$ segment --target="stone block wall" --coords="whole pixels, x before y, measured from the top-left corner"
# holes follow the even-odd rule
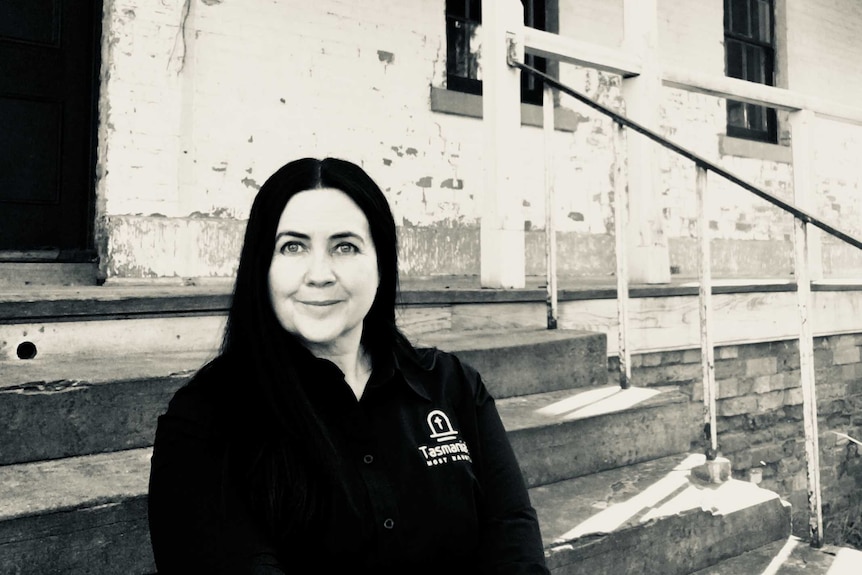
[[[718,388],[717,427],[720,454],[732,460],[734,478],[757,481],[765,488],[775,491],[793,505],[793,532],[804,537],[808,531],[807,478],[798,346],[795,340],[718,347],[715,351],[715,371]],[[846,334],[815,338],[815,370],[823,511],[826,538],[838,536],[831,519],[862,501],[862,457],[856,444],[837,434],[842,434],[862,440],[862,334]],[[702,402],[703,396],[699,348],[637,355],[631,357],[634,385],[680,385],[690,390],[693,401]],[[695,445],[692,450],[702,451],[704,445]]]

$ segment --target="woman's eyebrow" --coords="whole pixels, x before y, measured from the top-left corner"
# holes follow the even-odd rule
[[[284,236],[296,237],[301,239],[310,240],[310,236],[302,233],[288,230],[289,231],[284,231],[278,232],[275,239],[277,240]]]
[[[342,232],[334,234],[329,238],[335,240],[344,239],[354,239],[358,240],[363,243],[365,242],[365,238],[359,234],[353,232],[345,231],[347,232]]]

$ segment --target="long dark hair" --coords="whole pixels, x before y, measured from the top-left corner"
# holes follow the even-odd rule
[[[228,458],[228,467],[242,466],[239,482],[248,488],[253,507],[276,537],[301,532],[318,520],[333,492],[338,489],[338,458],[325,428],[301,387],[295,361],[303,352],[299,340],[281,327],[270,303],[267,280],[274,247],[277,224],[287,203],[298,192],[320,188],[335,188],[347,194],[363,212],[368,222],[378,261],[379,285],[375,299],[364,321],[362,343],[372,358],[398,350],[412,352],[412,347],[396,326],[395,311],[398,292],[397,241],[395,223],[386,198],[378,186],[359,166],[343,160],[305,158],[288,163],[275,172],[261,187],[251,207],[222,346],[222,356],[245,367],[247,385],[236,393],[244,396],[245,423],[253,433],[233,448],[233,457]]]

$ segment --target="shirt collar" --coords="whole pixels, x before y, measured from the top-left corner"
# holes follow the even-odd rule
[[[432,349],[418,349],[412,353],[399,350],[394,350],[375,359],[374,370],[370,379],[368,389],[379,389],[402,379],[415,394],[427,401],[431,401],[431,395],[428,388],[433,384],[432,371],[436,362],[436,355]],[[343,373],[335,364],[328,360],[316,357],[309,351],[303,347],[296,357],[301,380],[305,387],[313,391],[319,389],[318,385],[307,386],[310,373],[323,373],[335,378],[343,379]],[[401,378],[396,377],[399,373]]]
[[[432,371],[437,358],[434,350],[422,349],[414,350],[412,354],[405,352],[397,351],[393,353],[394,368],[401,373],[405,382],[419,396],[427,401],[431,401],[431,395],[428,388],[433,384]]]

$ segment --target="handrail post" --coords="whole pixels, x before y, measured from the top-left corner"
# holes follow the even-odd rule
[[[806,222],[794,218],[794,267],[796,278],[800,329],[799,344],[801,385],[803,400],[803,423],[805,435],[805,446],[807,465],[807,485],[809,509],[809,533],[812,547],[821,548],[823,532],[822,507],[820,481],[819,446],[817,408],[815,385],[813,342],[813,334],[809,314],[811,299],[811,290],[808,272],[808,231]]]
[[[811,262],[812,250],[809,224],[803,219],[794,217],[794,271],[797,287],[799,330],[800,378],[803,401],[803,420],[807,468],[807,484],[809,511],[809,533],[812,547],[821,547],[823,534],[822,507],[820,478],[818,420],[815,381],[813,331],[809,314],[811,307]],[[791,114],[794,182],[794,195],[809,204],[814,186],[811,157],[813,153],[811,135],[813,115],[810,111],[803,110]],[[819,241],[815,244],[819,252]]]
[[[706,196],[708,173],[706,167],[696,164],[696,190],[698,214],[698,239],[700,246],[699,287],[700,319],[700,329],[703,387],[704,415],[704,430],[709,436],[709,448],[707,452],[707,460],[715,459],[718,450],[716,416],[717,390],[715,378],[715,367],[713,339],[711,257],[710,237],[706,206]]]
[[[546,269],[547,305],[547,329],[556,329],[558,320],[557,256],[556,251],[555,193],[554,186],[553,136],[554,132],[554,111],[553,92],[551,87],[545,84],[543,88],[543,117],[545,188]]]
[[[614,169],[614,209],[617,289],[619,380],[621,388],[628,389],[631,384],[631,351],[629,345],[629,296],[628,283],[629,279],[628,258],[628,252],[629,244],[627,235],[629,206],[625,164],[626,148],[624,128],[622,124],[615,122],[613,143],[615,160]]]

